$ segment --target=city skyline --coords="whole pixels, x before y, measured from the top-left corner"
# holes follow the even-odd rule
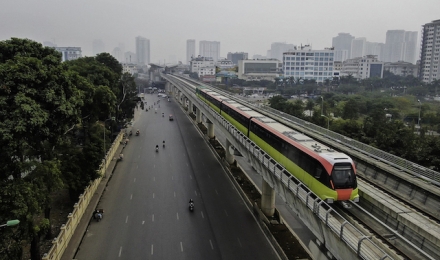
[[[197,43],[201,41],[219,41],[221,45],[220,57],[226,57],[228,52],[247,52],[250,58],[254,55],[266,55],[273,42],[283,42],[296,45],[310,44],[314,50],[332,46],[332,38],[342,32],[348,33],[357,38],[365,37],[369,42],[385,43],[387,30],[419,31],[417,43],[420,44],[420,33],[423,25],[439,18],[437,11],[438,0],[427,0],[422,3],[412,1],[400,0],[355,2],[347,0],[341,0],[337,2],[319,1],[313,4],[289,0],[281,0],[279,4],[263,1],[235,1],[227,0],[220,2],[201,3],[193,0],[173,3],[171,9],[168,2],[149,3],[144,1],[117,2],[110,0],[103,2],[97,1],[87,2],[83,0],[75,1],[63,1],[47,0],[44,5],[36,1],[17,0],[4,2],[0,11],[0,40],[6,40],[12,37],[27,38],[40,42],[50,41],[61,47],[82,47],[84,57],[93,55],[93,40],[101,39],[105,45],[105,51],[110,53],[121,43],[126,45],[125,51],[135,52],[135,37],[141,36],[150,40],[151,62],[163,62],[173,56],[179,61],[186,62],[186,39],[195,39]],[[87,6],[71,12],[71,6]],[[227,7],[229,19],[225,19],[223,10]],[[337,16],[328,12],[338,8]],[[198,12],[193,11],[195,5]],[[373,5],[379,8],[372,9]],[[310,12],[297,12],[302,10]]]

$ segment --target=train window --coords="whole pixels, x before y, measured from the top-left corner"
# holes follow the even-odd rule
[[[322,168],[321,167],[317,167],[315,171],[315,175],[313,176],[317,179],[320,179],[321,177],[322,172]]]
[[[354,188],[355,184],[355,179],[354,172],[351,166],[351,164],[336,164],[333,169],[332,174],[332,178],[335,188]]]

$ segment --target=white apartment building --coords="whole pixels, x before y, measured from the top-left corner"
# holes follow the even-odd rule
[[[198,56],[200,57],[194,58],[192,59],[190,63],[190,72],[197,73],[199,77],[202,81],[207,81],[207,82],[211,81],[215,81],[215,77],[216,71],[215,64],[214,60],[210,57],[204,57]]]
[[[408,62],[400,61],[399,62],[385,63],[384,66],[384,70],[392,73],[396,75],[405,77],[411,75],[418,78],[418,74],[419,66]]]
[[[381,78],[383,77],[384,63],[378,60],[376,55],[365,55],[367,56],[349,59],[344,62],[343,63],[341,71],[341,76],[346,76],[351,75],[356,79],[360,80],[373,77],[377,77]]]
[[[420,69],[419,76],[422,81],[426,83],[430,83],[435,80],[440,80],[440,20],[436,20],[429,23],[423,25],[421,49],[421,54]]]
[[[62,61],[74,60],[82,57],[82,54],[81,47],[55,47],[55,51],[56,50],[62,54]]]
[[[130,73],[128,74],[133,75],[138,72],[136,65],[137,64],[129,63],[121,63],[121,64],[123,68],[123,73]]]
[[[254,81],[267,80],[273,81],[282,74],[282,62],[275,59],[269,59],[265,60],[238,60],[238,71],[237,75],[239,79],[250,81]]]
[[[194,39],[188,39],[186,45],[186,64],[190,64],[192,58],[196,57],[196,43]]]
[[[219,60],[220,56],[220,42],[216,41],[200,41],[199,44],[199,56],[208,58],[212,58],[214,62],[217,62]]]
[[[283,55],[283,67],[284,77],[288,78],[293,77],[297,80],[301,79],[306,80],[310,80],[314,79],[317,83],[321,83],[328,79],[333,80],[334,60],[334,48],[327,48],[323,50],[312,50],[309,46],[305,46],[300,50],[296,50],[292,52],[285,52]]]
[[[136,37],[136,56],[137,60],[136,60],[138,65],[148,65],[150,62],[150,40],[140,36]]]

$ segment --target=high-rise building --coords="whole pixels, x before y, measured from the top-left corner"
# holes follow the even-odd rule
[[[237,52],[233,53],[229,52],[227,55],[227,59],[231,61],[232,61],[233,64],[238,65],[238,61],[241,60],[247,60],[248,58],[248,53],[241,52]]]
[[[122,51],[119,47],[115,47],[112,52],[112,56],[117,60],[122,63],[123,62],[124,62],[123,52]]]
[[[364,37],[360,37],[352,40],[351,47],[351,58],[362,57],[365,55],[366,45],[366,38]]]
[[[386,34],[386,40],[384,48],[383,57],[384,62],[391,62],[404,61],[408,62],[415,63],[416,59],[417,43],[417,32],[412,32],[401,30],[388,30]]]
[[[372,42],[368,42],[368,41],[366,42],[365,55],[375,55],[379,61],[382,61],[383,59],[383,52],[384,44],[382,43]]]
[[[422,34],[421,50],[420,61],[420,70],[419,75],[420,79],[424,82],[429,83],[435,80],[439,80],[440,78],[440,20],[435,20],[430,23],[423,25]]]
[[[137,57],[135,53],[129,51],[124,53],[124,63],[136,63],[137,61]]]
[[[289,44],[281,42],[275,42],[271,44],[270,54],[268,53],[269,56],[267,57],[274,59],[278,59],[276,60],[282,61],[284,52],[293,51],[297,48],[296,47],[294,44]]]
[[[415,64],[416,64],[417,58],[417,48],[418,32],[414,31],[406,31],[405,34],[405,49],[403,61],[408,62]]]
[[[186,60],[187,64],[190,64],[191,60],[191,59],[196,57],[196,43],[194,39],[188,39],[186,45]]]
[[[343,61],[350,58],[351,52],[351,47],[352,41],[356,38],[348,33],[338,33],[338,36],[332,38],[332,46],[334,47],[335,51],[335,61]],[[339,52],[337,51],[342,51],[344,50],[348,51],[347,52],[346,56],[344,53],[346,52]],[[346,59],[342,60],[342,58]]]
[[[92,49],[93,51],[93,55],[95,55],[105,52],[105,46],[104,42],[100,39],[96,39],[98,40],[94,40],[93,43]]]
[[[138,65],[148,65],[150,62],[150,40],[140,36],[136,37],[136,55],[137,59],[136,61]]]
[[[214,62],[217,62],[219,60],[220,56],[220,42],[216,41],[200,41],[199,44],[199,55],[206,58],[210,57],[212,58]]]

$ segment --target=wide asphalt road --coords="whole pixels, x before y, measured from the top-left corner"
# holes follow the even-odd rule
[[[204,141],[174,99],[169,102],[162,98],[159,106],[155,105],[157,113],[152,109],[148,111],[138,110],[133,130],[140,129],[140,136],[132,136],[127,147],[123,150],[124,160],[118,164],[98,207],[105,210],[102,222],[91,221],[75,259],[87,259],[279,259],[277,255],[241,198]],[[159,99],[156,94],[146,94],[147,108]],[[188,211],[188,203],[190,198],[195,201],[195,212]],[[173,113],[174,121],[169,121],[168,115]],[[155,152],[156,143],[161,146],[159,152]],[[162,147],[162,140],[166,140],[166,148]]]

